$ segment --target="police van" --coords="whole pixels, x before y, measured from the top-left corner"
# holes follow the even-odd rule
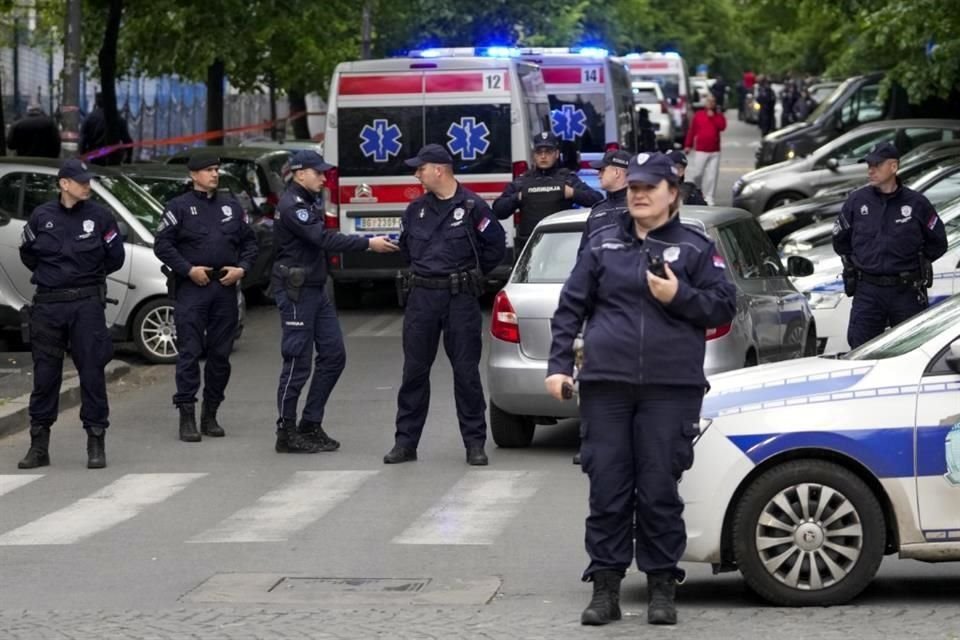
[[[403,163],[427,143],[442,144],[452,154],[457,180],[491,203],[511,180],[528,170],[532,159],[531,138],[549,125],[549,107],[539,66],[512,57],[497,48],[480,50],[428,49],[410,57],[341,63],[336,67],[331,83],[325,139],[325,158],[337,167],[327,172],[326,226],[346,234],[399,236],[400,216],[410,202],[424,193],[412,170]],[[338,306],[353,306],[358,303],[362,284],[393,279],[403,264],[399,254],[362,253],[331,254],[329,265]],[[508,249],[503,265],[490,277],[505,280],[513,263],[513,223],[505,219]]]
[[[694,97],[690,85],[690,77],[687,65],[683,58],[675,52],[645,52],[628,54],[622,57],[628,68],[633,82],[653,81],[659,84],[665,96],[672,116],[676,141],[682,143],[685,137],[693,116],[692,101]]]

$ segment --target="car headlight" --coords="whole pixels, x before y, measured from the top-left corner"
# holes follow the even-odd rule
[[[805,294],[812,309],[833,309],[837,307],[845,296],[844,292],[806,292]]]
[[[758,181],[745,184],[742,190],[742,195],[747,196],[753,194],[757,192],[765,186],[765,181]]]
[[[793,159],[796,155],[796,153],[794,149],[789,149],[786,153],[786,159],[789,160]]]
[[[791,213],[784,213],[773,217],[767,217],[761,221],[761,226],[764,231],[770,231],[795,221],[795,215]]]
[[[756,102],[754,102],[753,105],[753,110],[755,111],[759,111],[761,110],[761,106],[760,103]]]

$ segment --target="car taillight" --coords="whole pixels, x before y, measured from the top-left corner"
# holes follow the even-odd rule
[[[665,100],[661,100],[660,102],[661,114],[667,114],[668,112],[668,108],[667,104]]]
[[[529,170],[529,164],[525,161],[517,161],[512,164],[512,171],[514,179],[518,178]]]
[[[616,151],[621,149],[620,144],[617,142],[608,142],[605,146],[605,151]]]
[[[518,319],[506,293],[501,290],[495,297],[493,305],[491,324],[491,333],[494,338],[507,342],[520,344],[520,337]]]
[[[269,192],[266,197],[264,206],[262,208],[263,215],[271,219],[275,217],[275,213],[279,202],[279,196],[275,193]]]
[[[340,194],[339,189],[339,176],[338,169],[335,167],[325,171],[324,174],[326,181],[325,187],[327,191],[325,201],[329,209],[325,210],[324,227],[329,229],[339,230],[340,226],[339,215]]]
[[[586,160],[581,160],[579,164],[580,169],[588,169],[592,168],[591,163],[590,161]]]
[[[730,332],[732,328],[732,324],[727,324],[714,328],[708,328],[706,331],[706,340],[708,341],[722,337],[726,335]]]

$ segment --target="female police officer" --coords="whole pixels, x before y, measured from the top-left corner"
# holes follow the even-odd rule
[[[685,547],[686,537],[677,482],[693,460],[693,447],[706,380],[703,371],[706,329],[730,322],[735,314],[735,289],[725,276],[725,265],[710,238],[680,222],[678,181],[674,163],[664,155],[642,153],[632,159],[628,171],[628,215],[621,223],[598,230],[590,238],[562,292],[552,323],[553,336],[546,385],[551,395],[561,400],[565,386],[573,384],[573,342],[584,321],[584,361],[579,375],[582,428],[581,461],[590,481],[590,514],[586,521],[586,547],[591,561],[582,579],[594,582],[593,598],[580,619],[584,625],[601,625],[620,618],[619,597],[620,582],[634,555],[632,547],[635,538],[637,566],[648,575],[649,624],[676,624],[675,584],[685,576],[677,566]]]

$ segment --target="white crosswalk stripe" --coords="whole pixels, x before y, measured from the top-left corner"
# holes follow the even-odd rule
[[[42,474],[38,474],[34,475],[0,475],[0,496],[10,492],[42,477]]]
[[[542,479],[543,473],[527,471],[470,471],[444,496],[409,527],[391,542],[399,544],[437,545],[482,545],[491,544],[507,525],[520,511],[524,503],[535,494]]]
[[[347,333],[347,337],[372,337],[399,336],[401,333],[403,318],[402,314],[379,314]]]
[[[314,522],[352,495],[367,480],[379,472],[373,471],[298,471],[285,485],[260,497],[256,503],[235,513],[214,527],[195,536],[187,541],[194,543],[278,542],[286,541],[290,535]]]
[[[64,508],[49,514],[0,536],[0,546],[43,545],[64,545],[74,543],[133,518],[149,506],[162,502],[182,490],[193,481],[207,474],[201,473],[149,473],[126,475],[87,497],[81,499]]]

